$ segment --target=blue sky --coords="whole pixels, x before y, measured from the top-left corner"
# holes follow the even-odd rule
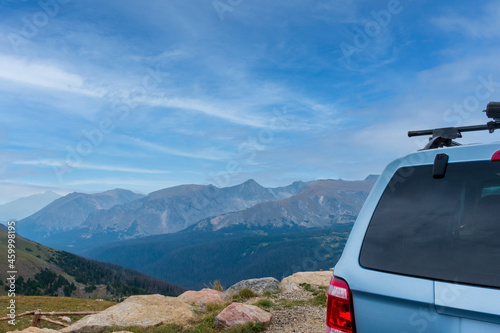
[[[1,5],[0,38],[0,203],[51,189],[63,194],[74,190],[92,192],[121,187],[144,193],[184,183],[234,185],[251,178],[268,187],[322,178],[363,179],[369,174],[378,173],[393,159],[422,147],[426,138],[408,139],[407,130],[485,123],[487,118],[481,112],[489,100],[500,100],[500,1],[465,1],[441,2],[422,0],[361,1],[247,0],[92,1],[57,0],[27,1],[2,0]],[[462,142],[495,141],[495,137],[486,133],[468,133]]]

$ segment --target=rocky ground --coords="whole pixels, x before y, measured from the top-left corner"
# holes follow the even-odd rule
[[[297,305],[289,307],[277,308],[269,309],[273,317],[270,324],[265,332],[273,333],[276,332],[292,332],[309,333],[323,332],[325,331],[326,311],[326,307],[307,304],[303,305]],[[314,296],[312,292],[307,291],[302,287],[283,292],[277,295],[277,300],[298,301],[312,299]]]
[[[273,317],[270,325],[265,332],[290,332],[311,333],[324,332],[326,327],[325,325],[326,315],[326,308],[315,306],[305,305],[307,306],[298,306],[298,307],[280,310],[271,310]]]
[[[60,331],[29,329],[22,331],[32,333],[53,332],[81,333],[110,331],[110,329],[134,327],[141,328],[138,332],[149,331],[149,328],[171,324],[184,330],[209,332],[220,331],[222,327],[232,327],[250,325],[254,322],[260,323],[261,328],[267,327],[264,332],[287,332],[308,333],[325,331],[326,312],[326,291],[330,283],[331,271],[300,272],[285,278],[280,282],[273,278],[252,279],[241,281],[224,292],[206,288],[200,291],[188,291],[178,297],[169,297],[158,295],[131,296],[124,301],[95,314],[87,316]],[[210,317],[210,310],[212,315],[217,317]]]

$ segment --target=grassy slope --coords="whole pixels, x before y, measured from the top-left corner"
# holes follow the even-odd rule
[[[54,272],[67,278],[71,282],[75,282],[72,278],[66,274],[57,266],[47,261],[55,255],[57,251],[18,236],[15,240],[16,252],[16,264],[17,276],[23,276],[26,281],[29,278],[33,279],[34,275],[44,268],[47,268]],[[8,271],[7,253],[8,249],[7,242],[7,232],[3,230],[0,230],[0,272],[3,274]],[[7,293],[2,286],[0,289],[0,296],[7,295]]]
[[[72,271],[93,273],[97,272],[106,272],[109,278],[105,283],[118,283],[123,286],[135,286],[144,290],[151,287],[150,293],[159,293],[176,295],[185,291],[181,288],[163,281],[152,278],[141,273],[113,265],[89,260],[69,254],[60,252],[19,236],[16,236],[16,262],[17,278],[22,276],[26,282],[29,278],[33,279],[35,275],[43,269],[46,268],[59,275],[61,275],[71,283],[75,283],[77,290],[71,295],[78,297],[103,298],[112,297],[113,295],[106,291],[106,285],[97,285],[97,289],[91,293],[86,293],[84,290],[86,284],[78,283],[68,267],[62,267],[56,264],[58,258],[64,258],[69,260],[68,265],[75,265]],[[0,230],[0,273],[1,279],[5,285],[6,272],[10,269],[8,269],[7,253],[8,249],[7,242],[7,232],[4,230]],[[0,296],[7,295],[3,285],[0,285]]]

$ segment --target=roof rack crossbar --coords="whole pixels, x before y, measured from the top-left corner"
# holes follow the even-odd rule
[[[429,143],[424,148],[424,150],[429,149],[433,149],[446,146],[456,146],[460,144],[452,140],[462,137],[462,132],[467,132],[488,130],[491,133],[500,128],[500,102],[489,102],[485,111],[488,117],[495,120],[483,125],[479,125],[456,127],[439,128],[426,130],[409,131],[407,136],[411,137],[429,135],[433,136],[429,139]]]
[[[425,130],[409,131],[407,136],[411,137],[427,135],[433,135],[437,131],[456,129],[458,133],[467,132],[487,130],[491,133],[493,133],[495,129],[500,129],[500,122],[491,121],[484,125],[478,125],[458,127],[439,128],[435,129]],[[462,136],[457,136],[460,137]]]

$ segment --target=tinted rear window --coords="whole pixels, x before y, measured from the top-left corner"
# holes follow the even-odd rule
[[[360,256],[360,263],[363,267],[377,270],[432,279],[500,288],[500,163],[486,162],[450,163],[444,179],[433,179],[432,174],[433,165],[399,169],[384,192],[375,211],[365,236]]]

